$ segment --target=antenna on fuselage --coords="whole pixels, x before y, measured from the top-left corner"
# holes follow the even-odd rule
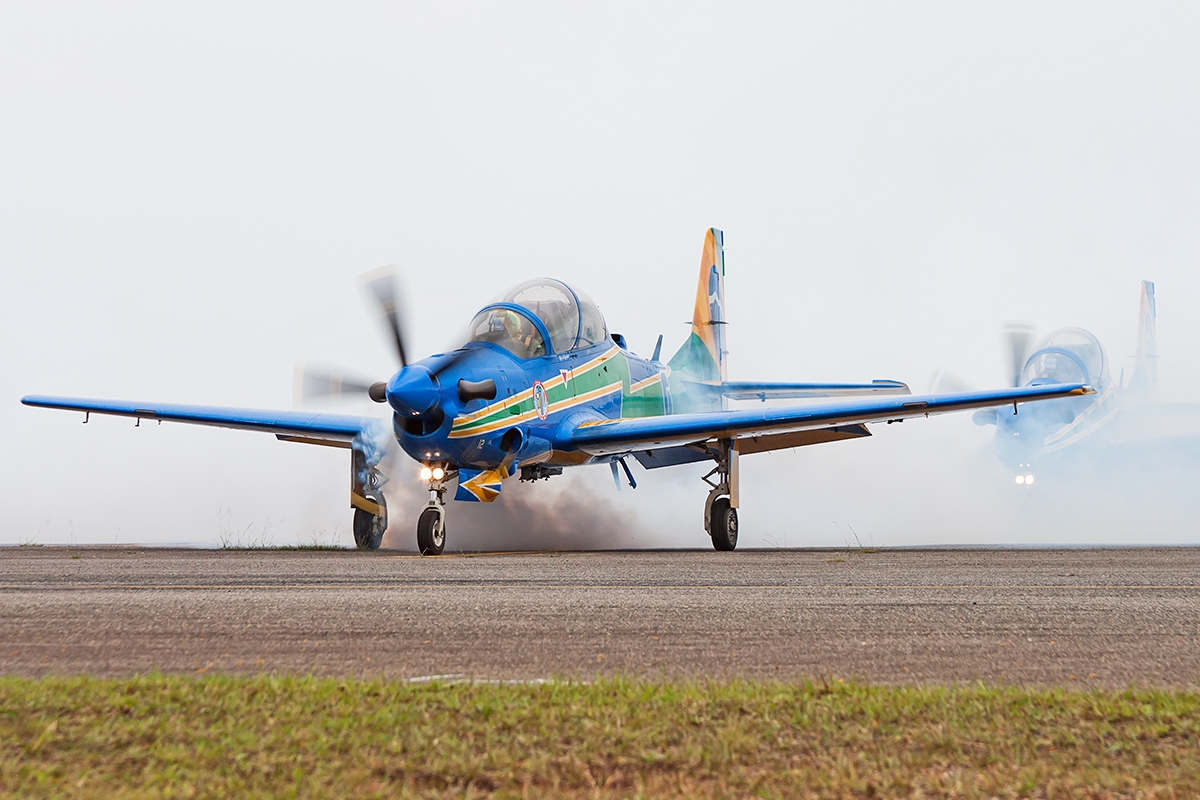
[[[658,362],[660,358],[662,345],[663,341],[663,336],[664,335],[660,334],[657,341],[653,354],[650,360],[653,362]]]

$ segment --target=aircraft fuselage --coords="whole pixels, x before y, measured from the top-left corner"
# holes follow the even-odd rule
[[[399,409],[393,419],[396,438],[405,452],[420,462],[444,462],[453,468],[485,469],[497,466],[511,451],[522,465],[572,466],[591,462],[592,457],[570,445],[568,433],[584,421],[659,416],[672,411],[667,366],[638,357],[610,341],[584,348],[528,359],[519,359],[500,347],[484,343],[470,343],[468,352],[434,379],[443,413],[434,426],[410,421]],[[495,381],[495,397],[462,400],[458,391],[459,381],[477,382],[489,379]],[[442,356],[434,356],[411,366],[434,371]]]

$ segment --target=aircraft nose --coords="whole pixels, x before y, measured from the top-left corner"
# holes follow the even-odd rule
[[[406,417],[417,417],[427,414],[438,406],[441,398],[441,387],[435,376],[426,368],[420,365],[410,365],[403,368],[389,381],[386,392],[388,404],[399,414]]]

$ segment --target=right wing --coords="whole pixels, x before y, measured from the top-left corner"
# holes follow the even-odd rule
[[[278,411],[172,404],[148,403],[31,395],[22,398],[22,403],[31,406],[152,420],[175,422],[273,433],[281,440],[348,448],[357,446],[371,458],[381,451],[386,432],[386,423],[376,418],[294,411]]]
[[[563,436],[570,441],[562,443],[595,456],[616,455],[639,451],[703,443],[713,439],[754,440],[754,451],[794,447],[793,435],[802,432],[873,422],[894,421],[955,411],[1090,394],[1095,391],[1087,384],[1059,384],[990,391],[920,396],[903,399],[877,399],[818,403],[792,407],[695,413],[626,419],[585,421]]]

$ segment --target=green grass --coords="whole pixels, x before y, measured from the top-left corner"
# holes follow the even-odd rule
[[[594,797],[1191,797],[1200,795],[1200,694],[1149,690],[1102,692],[985,687],[938,688],[726,682],[646,682],[622,679],[538,685],[430,684],[282,677],[189,677],[159,675],[122,680],[0,678],[0,796],[127,797],[403,796]]]

